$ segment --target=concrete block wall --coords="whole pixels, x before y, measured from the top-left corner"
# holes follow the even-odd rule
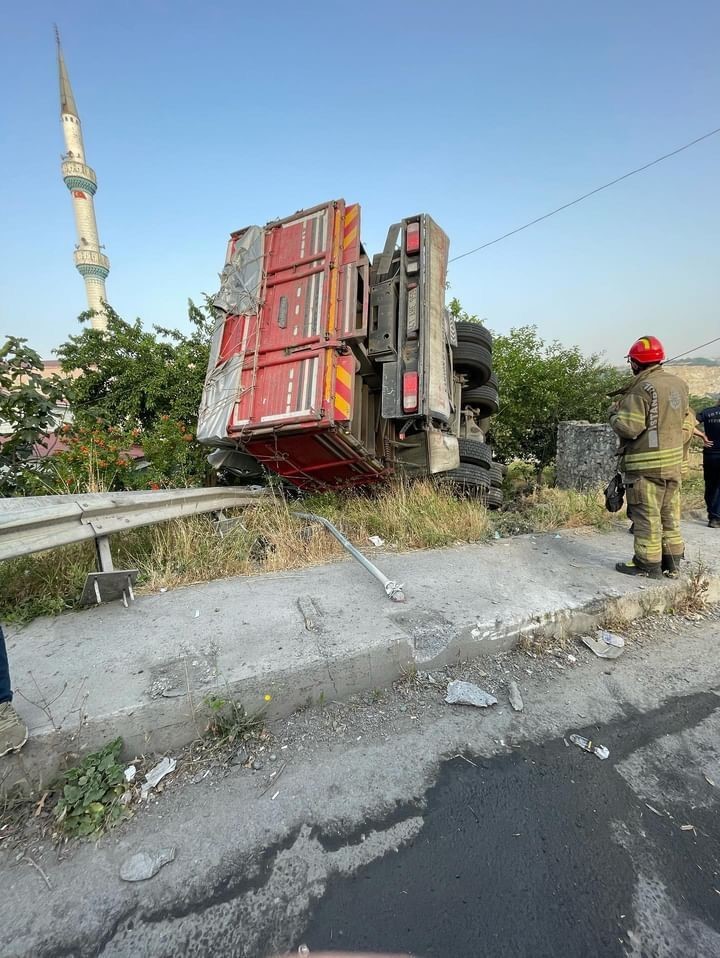
[[[557,447],[557,485],[561,488],[583,490],[605,486],[616,471],[618,442],[617,437],[609,425],[577,421],[565,421],[558,424]]]

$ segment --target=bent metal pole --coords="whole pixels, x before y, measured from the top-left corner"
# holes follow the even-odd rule
[[[395,602],[401,602],[405,601],[403,586],[389,579],[354,546],[349,541],[330,521],[320,515],[298,512],[292,512],[295,517],[321,523],[354,558],[375,578],[382,584],[388,597]]]

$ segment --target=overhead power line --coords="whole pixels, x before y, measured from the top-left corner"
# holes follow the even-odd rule
[[[644,171],[719,133],[719,127],[671,151],[596,188],[502,235],[475,248],[451,258],[449,262],[451,263],[480,251],[522,231],[567,209],[604,190],[628,178]]]

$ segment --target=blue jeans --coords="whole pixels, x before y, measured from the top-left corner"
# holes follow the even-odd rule
[[[0,704],[12,700],[12,692],[10,684],[10,678],[8,661],[4,636],[0,626]]]

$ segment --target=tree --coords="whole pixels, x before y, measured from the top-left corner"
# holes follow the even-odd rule
[[[99,419],[124,429],[149,429],[157,425],[163,416],[183,422],[194,432],[208,361],[210,340],[214,324],[209,311],[197,307],[190,300],[187,313],[193,330],[188,336],[175,329],[153,326],[151,330],[144,329],[140,318],[129,324],[110,308],[106,309],[108,319],[106,331],[85,328],[79,335],[70,337],[57,351],[64,371],[80,370],[81,374],[76,381],[74,412],[75,420],[89,422]]]
[[[0,434],[3,440],[0,450],[0,493],[4,496],[23,494],[29,461],[33,458],[35,444],[55,428],[57,406],[72,398],[71,383],[59,376],[47,377],[43,375],[45,367],[38,353],[26,345],[28,340],[11,335],[0,349]]]
[[[107,329],[103,331],[86,328],[78,335],[71,338],[57,350],[64,371],[76,371],[73,434],[78,431],[80,449],[94,450],[103,429],[119,431],[141,445],[151,465],[141,478],[135,477],[134,485],[184,485],[201,483],[205,480],[207,451],[194,439],[214,324],[209,308],[201,309],[189,301],[188,314],[192,328],[189,335],[157,325],[145,330],[140,318],[131,323],[122,319],[111,307],[107,307]],[[112,472],[111,488],[129,488],[128,477],[107,459]],[[91,445],[79,433],[92,430],[94,440]],[[78,465],[73,458],[73,463],[60,463],[76,469]]]
[[[605,422],[611,401],[607,396],[626,379],[622,373],[601,360],[598,354],[584,356],[578,347],[565,347],[557,341],[546,343],[540,336],[535,325],[512,329],[507,335],[496,335],[493,344],[493,367],[499,383],[500,412],[491,422],[489,433],[499,457],[507,461],[514,458],[535,460],[540,468],[550,463],[555,457],[558,422],[565,420],[587,420],[591,422]]]

